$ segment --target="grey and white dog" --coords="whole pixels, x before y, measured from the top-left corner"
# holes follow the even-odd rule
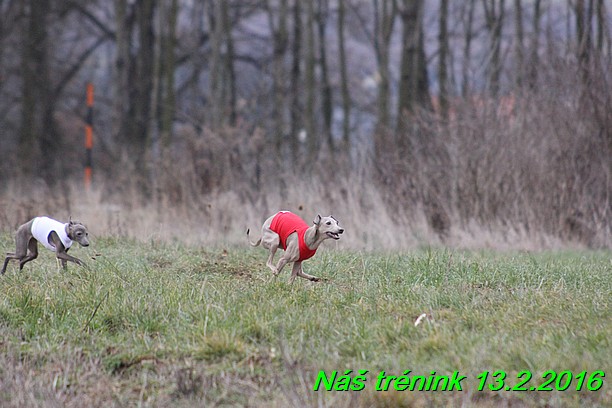
[[[38,254],[38,244],[39,242],[48,249],[55,252],[57,257],[61,262],[64,269],[67,269],[67,261],[71,261],[81,266],[85,264],[77,258],[67,254],[67,252],[72,245],[73,241],[78,242],[81,246],[85,247],[89,246],[88,231],[86,227],[82,224],[71,220],[67,223],[63,223],[47,217],[37,217],[19,227],[16,233],[16,251],[13,253],[7,253],[0,275],[5,273],[9,260],[14,259],[19,261],[19,271],[23,269],[24,264],[37,258]]]

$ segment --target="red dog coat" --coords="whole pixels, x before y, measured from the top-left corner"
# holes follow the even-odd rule
[[[305,232],[309,227],[299,216],[287,211],[281,211],[276,214],[271,223],[270,229],[279,235],[281,247],[286,251],[286,241],[289,235],[297,231],[298,237],[299,251],[300,257],[297,261],[303,261],[315,255],[316,249],[310,249],[305,242]]]

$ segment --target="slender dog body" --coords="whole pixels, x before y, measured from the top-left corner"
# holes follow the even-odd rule
[[[16,235],[16,251],[13,253],[7,253],[0,275],[5,273],[9,260],[14,259],[19,261],[19,269],[22,270],[25,263],[37,258],[38,254],[38,241],[50,250],[55,252],[57,257],[61,262],[64,269],[67,269],[67,261],[73,262],[79,265],[84,265],[82,261],[66,253],[74,241],[78,242],[81,246],[85,247],[89,246],[88,233],[87,229],[83,224],[76,222],[62,223],[47,217],[36,217],[18,228]]]
[[[298,216],[288,211],[281,211],[269,217],[263,224],[261,236],[256,242],[249,241],[252,246],[261,245],[270,252],[266,264],[276,277],[287,263],[293,262],[293,266],[290,281],[294,281],[296,276],[313,281],[321,280],[302,271],[302,261],[312,257],[321,243],[328,238],[338,240],[344,231],[333,216],[322,217],[318,215],[310,227]],[[276,265],[272,264],[274,256],[279,246],[285,251]],[[250,233],[247,229],[247,238]]]

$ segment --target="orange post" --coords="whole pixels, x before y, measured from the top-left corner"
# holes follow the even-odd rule
[[[91,185],[92,171],[92,159],[93,137],[93,115],[94,93],[94,87],[92,83],[87,83],[86,92],[86,97],[87,113],[85,131],[85,145],[86,153],[84,175],[84,181],[85,187],[88,191]]]

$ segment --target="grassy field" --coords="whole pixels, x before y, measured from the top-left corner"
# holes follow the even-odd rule
[[[67,273],[61,272],[49,250],[19,273],[14,262],[0,281],[0,407],[107,406],[325,406],[336,407],[459,406],[494,407],[502,406],[603,407],[612,405],[612,296],[612,256],[611,252],[504,253],[421,250],[405,253],[371,253],[334,251],[330,244],[304,265],[306,271],[326,279],[319,284],[300,280],[288,285],[289,269],[273,281],[264,263],[266,254],[260,249],[241,248],[213,249],[102,238],[87,249],[75,249],[70,253],[88,261],[88,269],[70,265]],[[415,376],[462,374],[461,391],[376,391],[379,372],[400,376],[408,369]],[[337,370],[336,389],[346,388],[348,369],[351,379],[367,369],[362,391],[312,390],[323,371],[327,380]],[[525,387],[551,387],[553,391],[506,391],[528,378]],[[12,248],[12,236],[3,233],[0,246],[4,251]],[[417,327],[415,321],[423,312],[427,315]]]

